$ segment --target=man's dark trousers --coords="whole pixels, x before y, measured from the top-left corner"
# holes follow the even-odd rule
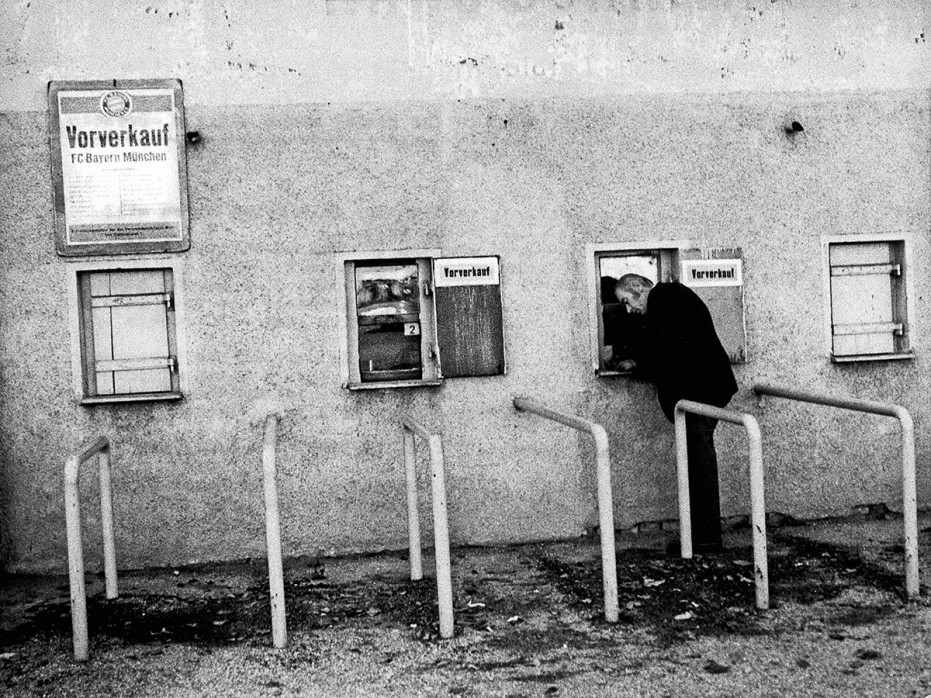
[[[722,540],[719,495],[718,468],[713,436],[717,420],[707,417],[686,412],[686,428],[692,536],[693,545],[696,549],[700,546],[720,547]]]

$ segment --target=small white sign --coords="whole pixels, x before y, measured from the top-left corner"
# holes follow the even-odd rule
[[[498,256],[488,257],[469,257],[438,259],[434,260],[434,285],[439,287],[475,285],[499,285],[499,279]]]
[[[694,287],[725,286],[742,286],[742,259],[707,259],[705,260],[686,260],[681,262],[681,271],[680,280],[684,285]]]
[[[420,336],[420,327],[419,323],[415,322],[404,323],[404,336]]]

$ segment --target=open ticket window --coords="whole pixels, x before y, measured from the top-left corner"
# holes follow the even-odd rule
[[[618,375],[631,373],[623,367],[626,361],[638,361],[643,349],[645,323],[642,316],[629,312],[615,295],[615,287],[619,279],[629,273],[645,277],[655,284],[662,280],[667,280],[671,267],[669,255],[661,250],[622,250],[596,253],[595,261],[598,285],[597,292],[597,324],[598,332],[596,357],[596,370],[599,375]]]
[[[360,381],[365,382],[422,380],[423,376],[423,353],[421,345],[421,312],[420,273],[416,261],[389,264],[357,265],[355,271],[356,316],[358,329],[358,358]]]
[[[351,389],[409,387],[440,384],[442,379],[501,375],[505,371],[499,262],[498,256],[483,257],[437,258],[432,257],[344,259],[347,312],[347,333],[345,386]]]

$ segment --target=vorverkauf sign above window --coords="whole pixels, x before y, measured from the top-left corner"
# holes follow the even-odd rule
[[[50,139],[56,226],[56,250],[61,256],[76,256],[183,251],[190,248],[182,86],[179,80],[105,81],[53,81],[49,83]]]

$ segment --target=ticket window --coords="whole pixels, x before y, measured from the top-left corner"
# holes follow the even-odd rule
[[[647,278],[654,283],[671,280],[675,267],[676,250],[626,250],[595,252],[595,264],[597,279],[597,319],[598,335],[597,339],[596,372],[600,375],[622,375],[630,373],[621,367],[622,362],[629,360],[637,361],[642,352],[645,328],[643,316],[626,311],[626,307],[620,303],[614,292],[617,281],[626,274],[634,273]]]
[[[886,236],[878,238],[846,236],[826,243],[829,287],[831,357],[834,362],[869,361],[911,358],[908,312],[906,241]]]
[[[175,275],[172,268],[103,269],[76,272],[76,329],[79,348],[77,360],[79,387],[77,391],[80,403],[89,405],[98,403],[180,399],[182,395],[179,370]]]
[[[409,387],[440,384],[444,378],[491,376],[504,374],[504,359],[499,264],[498,257],[438,258],[354,259],[345,262],[347,313],[347,387],[351,389]]]
[[[433,309],[430,299],[431,278],[429,259],[398,259],[350,262],[346,266],[350,321],[349,326],[354,336],[349,339],[354,356],[350,359],[350,383],[361,384],[433,382],[439,380],[439,367],[436,354]]]
[[[597,334],[593,363],[598,376],[627,375],[623,363],[628,360],[638,362],[645,350],[646,321],[643,316],[628,312],[613,293],[616,282],[626,274],[638,274],[654,282],[679,282],[689,287],[702,299],[709,311],[722,344],[732,363],[746,362],[746,339],[743,298],[743,267],[742,254],[740,248],[717,248],[693,249],[683,242],[681,247],[650,249],[598,250],[594,252],[597,303],[595,307]]]

